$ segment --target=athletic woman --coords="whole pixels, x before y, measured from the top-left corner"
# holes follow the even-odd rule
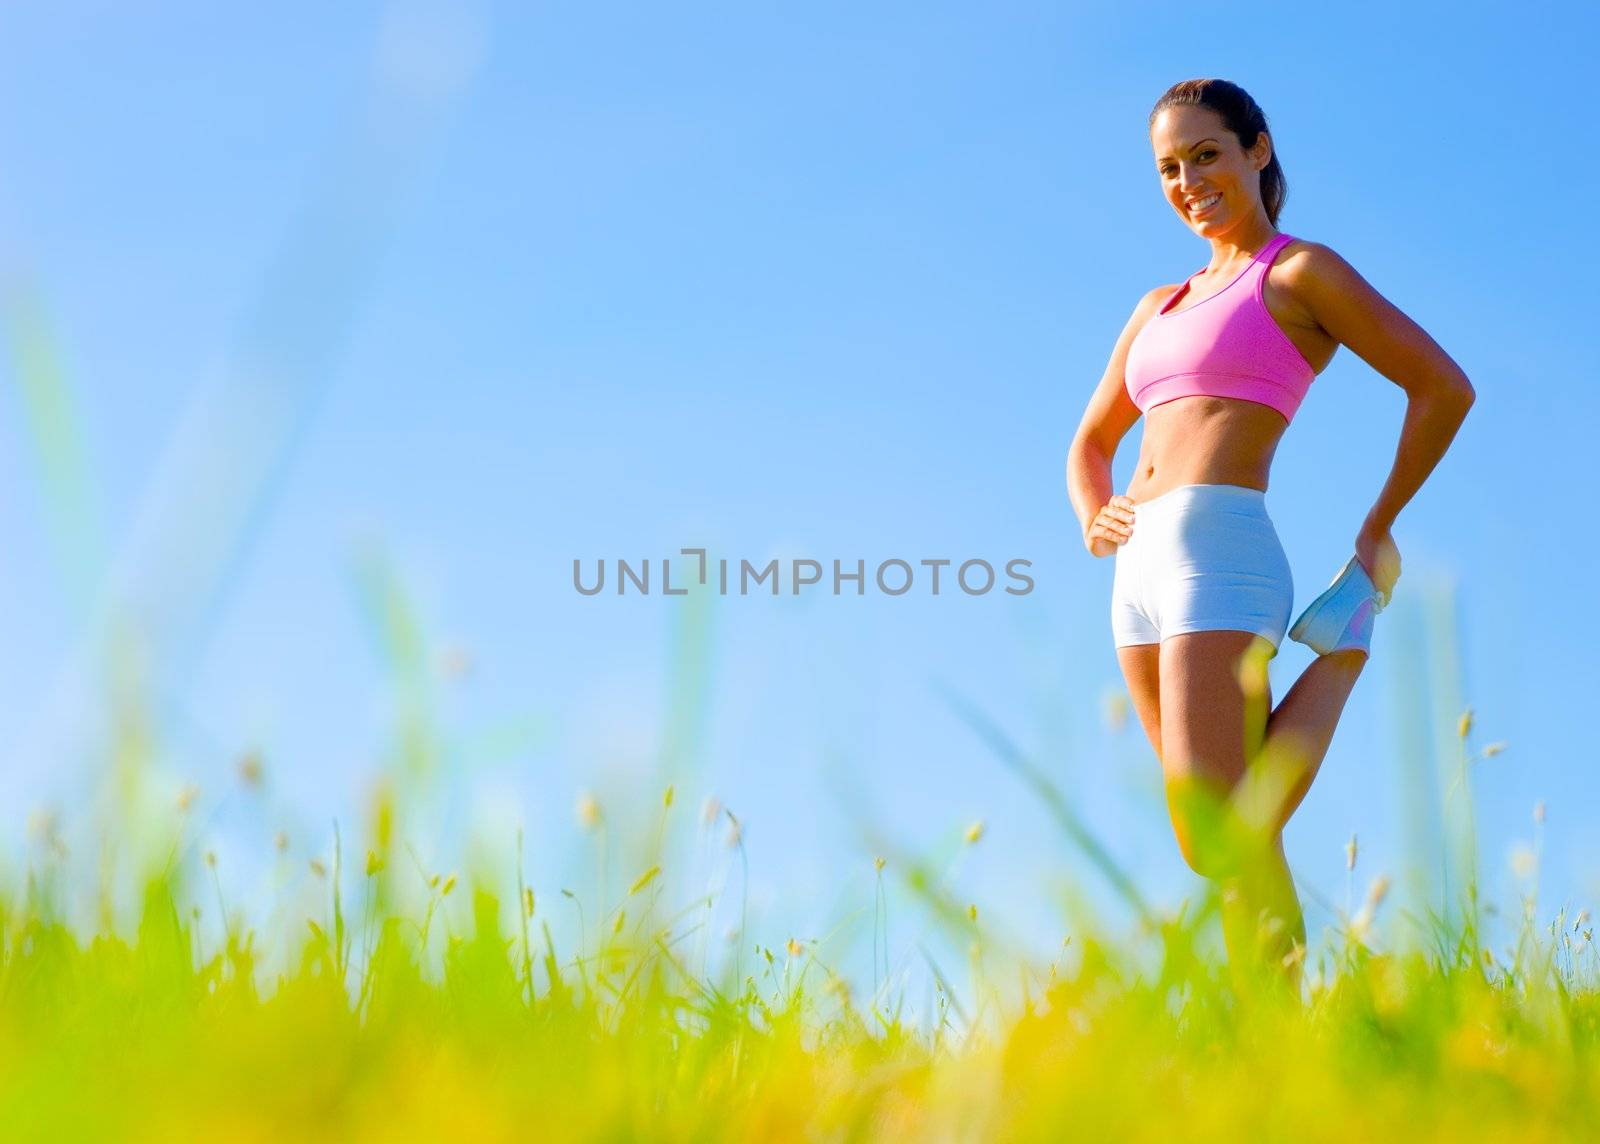
[[[1067,488],[1090,554],[1116,557],[1111,617],[1116,653],[1138,717],[1161,763],[1177,843],[1186,862],[1220,889],[1224,937],[1234,966],[1276,966],[1297,985],[1305,947],[1305,926],[1282,846],[1281,829],[1306,794],[1369,652],[1374,617],[1388,602],[1401,566],[1390,527],[1447,450],[1476,395],[1464,373],[1434,340],[1328,247],[1277,230],[1287,185],[1263,112],[1246,91],[1222,79],[1178,83],[1160,98],[1149,117],[1150,140],[1163,195],[1186,226],[1210,245],[1210,263],[1181,284],[1145,293],[1122,331],[1072,442],[1067,464]],[[1354,539],[1353,555],[1330,586],[1291,626],[1293,591],[1289,565],[1264,503],[1272,455],[1310,385],[1342,344],[1406,392],[1408,405],[1392,470]],[[1319,653],[1274,709],[1264,667],[1287,635]],[[1119,443],[1142,414],[1146,421],[1136,469],[1125,495],[1113,495],[1112,462]]]

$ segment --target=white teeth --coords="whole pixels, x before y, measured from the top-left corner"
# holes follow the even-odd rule
[[[1189,209],[1193,212],[1198,212],[1208,208],[1216,202],[1220,200],[1220,194],[1214,194],[1204,199],[1195,201],[1190,204]]]

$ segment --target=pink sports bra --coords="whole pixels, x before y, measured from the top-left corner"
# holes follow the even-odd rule
[[[1143,414],[1156,405],[1184,396],[1209,395],[1254,401],[1269,406],[1291,421],[1316,374],[1312,367],[1272,317],[1262,298],[1263,281],[1278,251],[1294,238],[1281,232],[1268,242],[1245,269],[1224,288],[1177,312],[1168,312],[1202,268],[1184,282],[1145,323],[1129,348],[1125,368],[1125,384],[1132,400]]]

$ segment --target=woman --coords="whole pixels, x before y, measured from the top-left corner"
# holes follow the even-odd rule
[[[1476,395],[1464,373],[1427,333],[1377,292],[1331,248],[1277,231],[1287,186],[1261,107],[1240,87],[1218,78],[1176,84],[1161,97],[1150,115],[1150,138],[1163,193],[1184,224],[1211,245],[1210,264],[1184,282],[1145,293],[1121,333],[1073,440],[1066,468],[1069,493],[1091,555],[1116,557],[1111,619],[1117,655],[1141,723],[1161,762],[1177,842],[1189,866],[1219,884],[1230,963],[1279,966],[1297,984],[1305,946],[1304,923],[1282,847],[1281,829],[1308,790],[1369,651],[1373,618],[1388,601],[1401,566],[1390,528],[1450,445]],[[1407,393],[1408,404],[1393,469],[1354,539],[1354,554],[1331,586],[1290,626],[1293,590],[1289,566],[1264,504],[1271,458],[1306,391],[1342,343]],[[1274,709],[1264,668],[1286,634],[1320,653]],[[1142,413],[1146,420],[1136,471],[1124,495],[1113,495],[1112,462],[1119,443]]]

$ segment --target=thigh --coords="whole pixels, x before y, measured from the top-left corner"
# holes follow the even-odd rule
[[[1118,647],[1116,652],[1136,714],[1158,758],[1162,752],[1159,682],[1160,647],[1156,642]]]
[[[1254,633],[1235,630],[1194,631],[1165,638],[1160,646],[1158,669],[1162,762],[1167,780],[1197,779],[1212,787],[1230,790],[1244,774],[1247,757],[1257,748],[1258,738],[1247,720],[1248,674],[1253,661],[1263,664],[1268,642]]]

